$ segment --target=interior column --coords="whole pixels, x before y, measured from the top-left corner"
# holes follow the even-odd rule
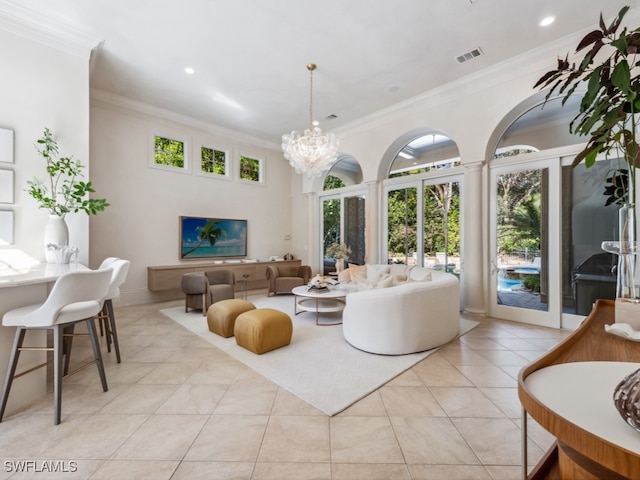
[[[482,196],[483,161],[464,165],[466,168],[464,182],[464,212],[463,217],[464,235],[461,295],[463,309],[468,312],[476,314],[486,314],[487,310],[485,302],[487,289],[486,280],[484,273],[486,255],[484,253],[486,243],[483,225],[487,217],[485,211],[485,203]]]

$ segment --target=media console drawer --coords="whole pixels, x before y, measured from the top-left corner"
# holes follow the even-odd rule
[[[247,289],[267,288],[266,270],[269,265],[301,265],[301,260],[288,260],[284,261],[256,262],[220,263],[189,263],[176,265],[160,266],[148,266],[148,289],[151,291],[157,291],[180,290],[182,276],[186,273],[211,271],[214,270],[233,270],[236,282],[245,281]]]

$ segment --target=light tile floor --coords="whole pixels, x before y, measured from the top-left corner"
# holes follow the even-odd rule
[[[118,308],[116,312],[123,363],[115,364],[115,354],[104,352],[110,391],[103,393],[94,366],[64,380],[62,424],[54,427],[51,394],[0,422],[0,478],[136,479],[341,480],[440,480],[514,480],[521,477],[520,405],[517,396],[517,375],[522,366],[533,360],[567,336],[569,332],[481,318],[481,325],[448,345],[338,415],[330,418],[159,313],[160,309],[180,304],[172,302]],[[532,421],[529,444],[530,463],[535,464],[553,439]],[[74,345],[72,359],[76,364],[91,356],[87,341],[79,340]],[[36,461],[18,472],[19,460]],[[51,474],[40,471],[47,468],[73,471]]]

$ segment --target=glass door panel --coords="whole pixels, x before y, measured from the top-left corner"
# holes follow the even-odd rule
[[[322,244],[323,274],[327,274],[335,270],[335,259],[327,257],[325,253],[328,247],[334,243],[340,243],[342,238],[341,225],[341,202],[339,198],[333,198],[329,199],[324,199],[322,203],[323,233]]]
[[[366,251],[365,244],[365,195],[358,195],[344,198],[344,211],[343,218],[345,243],[351,250],[351,255],[348,261],[358,264],[364,264]]]
[[[460,268],[460,182],[448,182],[424,186],[424,220],[423,224],[424,252],[424,266],[459,274]]]
[[[573,168],[569,165],[562,166],[562,297],[563,313],[568,314],[579,315],[579,319],[563,318],[563,325],[568,322],[569,329],[577,326],[584,316],[589,314],[596,299],[601,298],[615,298],[617,257],[601,250],[601,241],[618,239],[617,220],[617,210],[621,207],[614,202],[606,206],[608,197],[604,195],[607,178],[611,178],[614,172],[611,161],[601,161],[588,168],[581,164]]]
[[[344,194],[323,199],[321,203],[322,209],[323,229],[322,248],[323,273],[327,275],[335,270],[336,259],[328,257],[325,253],[330,245],[344,243],[351,249],[351,255],[346,261],[360,264],[364,264],[366,256],[365,227],[365,194]]]
[[[523,164],[491,168],[491,181],[490,240],[492,249],[490,295],[489,309],[492,316],[505,319],[550,326],[559,326],[561,313],[559,307],[560,240],[558,206],[560,202],[559,162],[557,158]]]
[[[387,196],[387,257],[389,263],[402,263],[410,265],[417,265],[418,243],[418,215],[417,186],[388,191]]]
[[[499,305],[547,311],[548,305],[547,292],[544,288],[546,269],[542,267],[542,255],[544,240],[542,225],[542,213],[545,184],[545,169],[532,169],[505,173],[498,176],[496,188],[497,202],[497,251],[496,300]]]

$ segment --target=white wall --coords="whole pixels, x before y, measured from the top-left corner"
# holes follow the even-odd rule
[[[127,280],[120,291],[122,304],[143,303],[163,298],[163,294],[153,294],[147,290],[147,266],[187,264],[194,261],[180,262],[178,254],[178,220],[180,215],[248,219],[248,258],[267,258],[274,255],[282,256],[290,249],[299,259],[305,240],[298,241],[298,229],[292,226],[291,179],[293,172],[279,151],[249,143],[229,135],[222,135],[204,125],[190,125],[107,101],[93,98],[91,110],[91,152],[92,180],[97,191],[112,205],[91,220],[91,265],[96,267],[107,255],[130,259],[132,263]],[[185,173],[165,171],[148,166],[152,153],[152,135],[158,131],[168,135],[179,135],[190,144],[190,159],[197,155],[201,138],[216,147],[230,148],[234,171],[234,179],[221,180],[191,172]],[[265,158],[265,185],[237,181],[237,161],[240,154]],[[284,240],[287,234],[293,236],[291,241]]]
[[[81,160],[87,168],[85,172],[89,178],[89,49],[84,54],[72,53],[37,42],[5,30],[0,26],[0,128],[14,130],[14,164],[0,164],[0,168],[14,170],[14,205],[0,205],[0,209],[15,211],[15,245],[38,260],[45,261],[43,233],[48,219],[48,211],[38,209],[38,205],[24,190],[27,186],[26,182],[36,177],[46,179],[45,161],[38,155],[34,147],[36,140],[41,137],[45,127],[50,128],[58,140],[61,153]],[[80,247],[80,261],[87,262],[89,257],[89,220],[85,214],[71,214],[66,217],[70,232],[70,245]]]

